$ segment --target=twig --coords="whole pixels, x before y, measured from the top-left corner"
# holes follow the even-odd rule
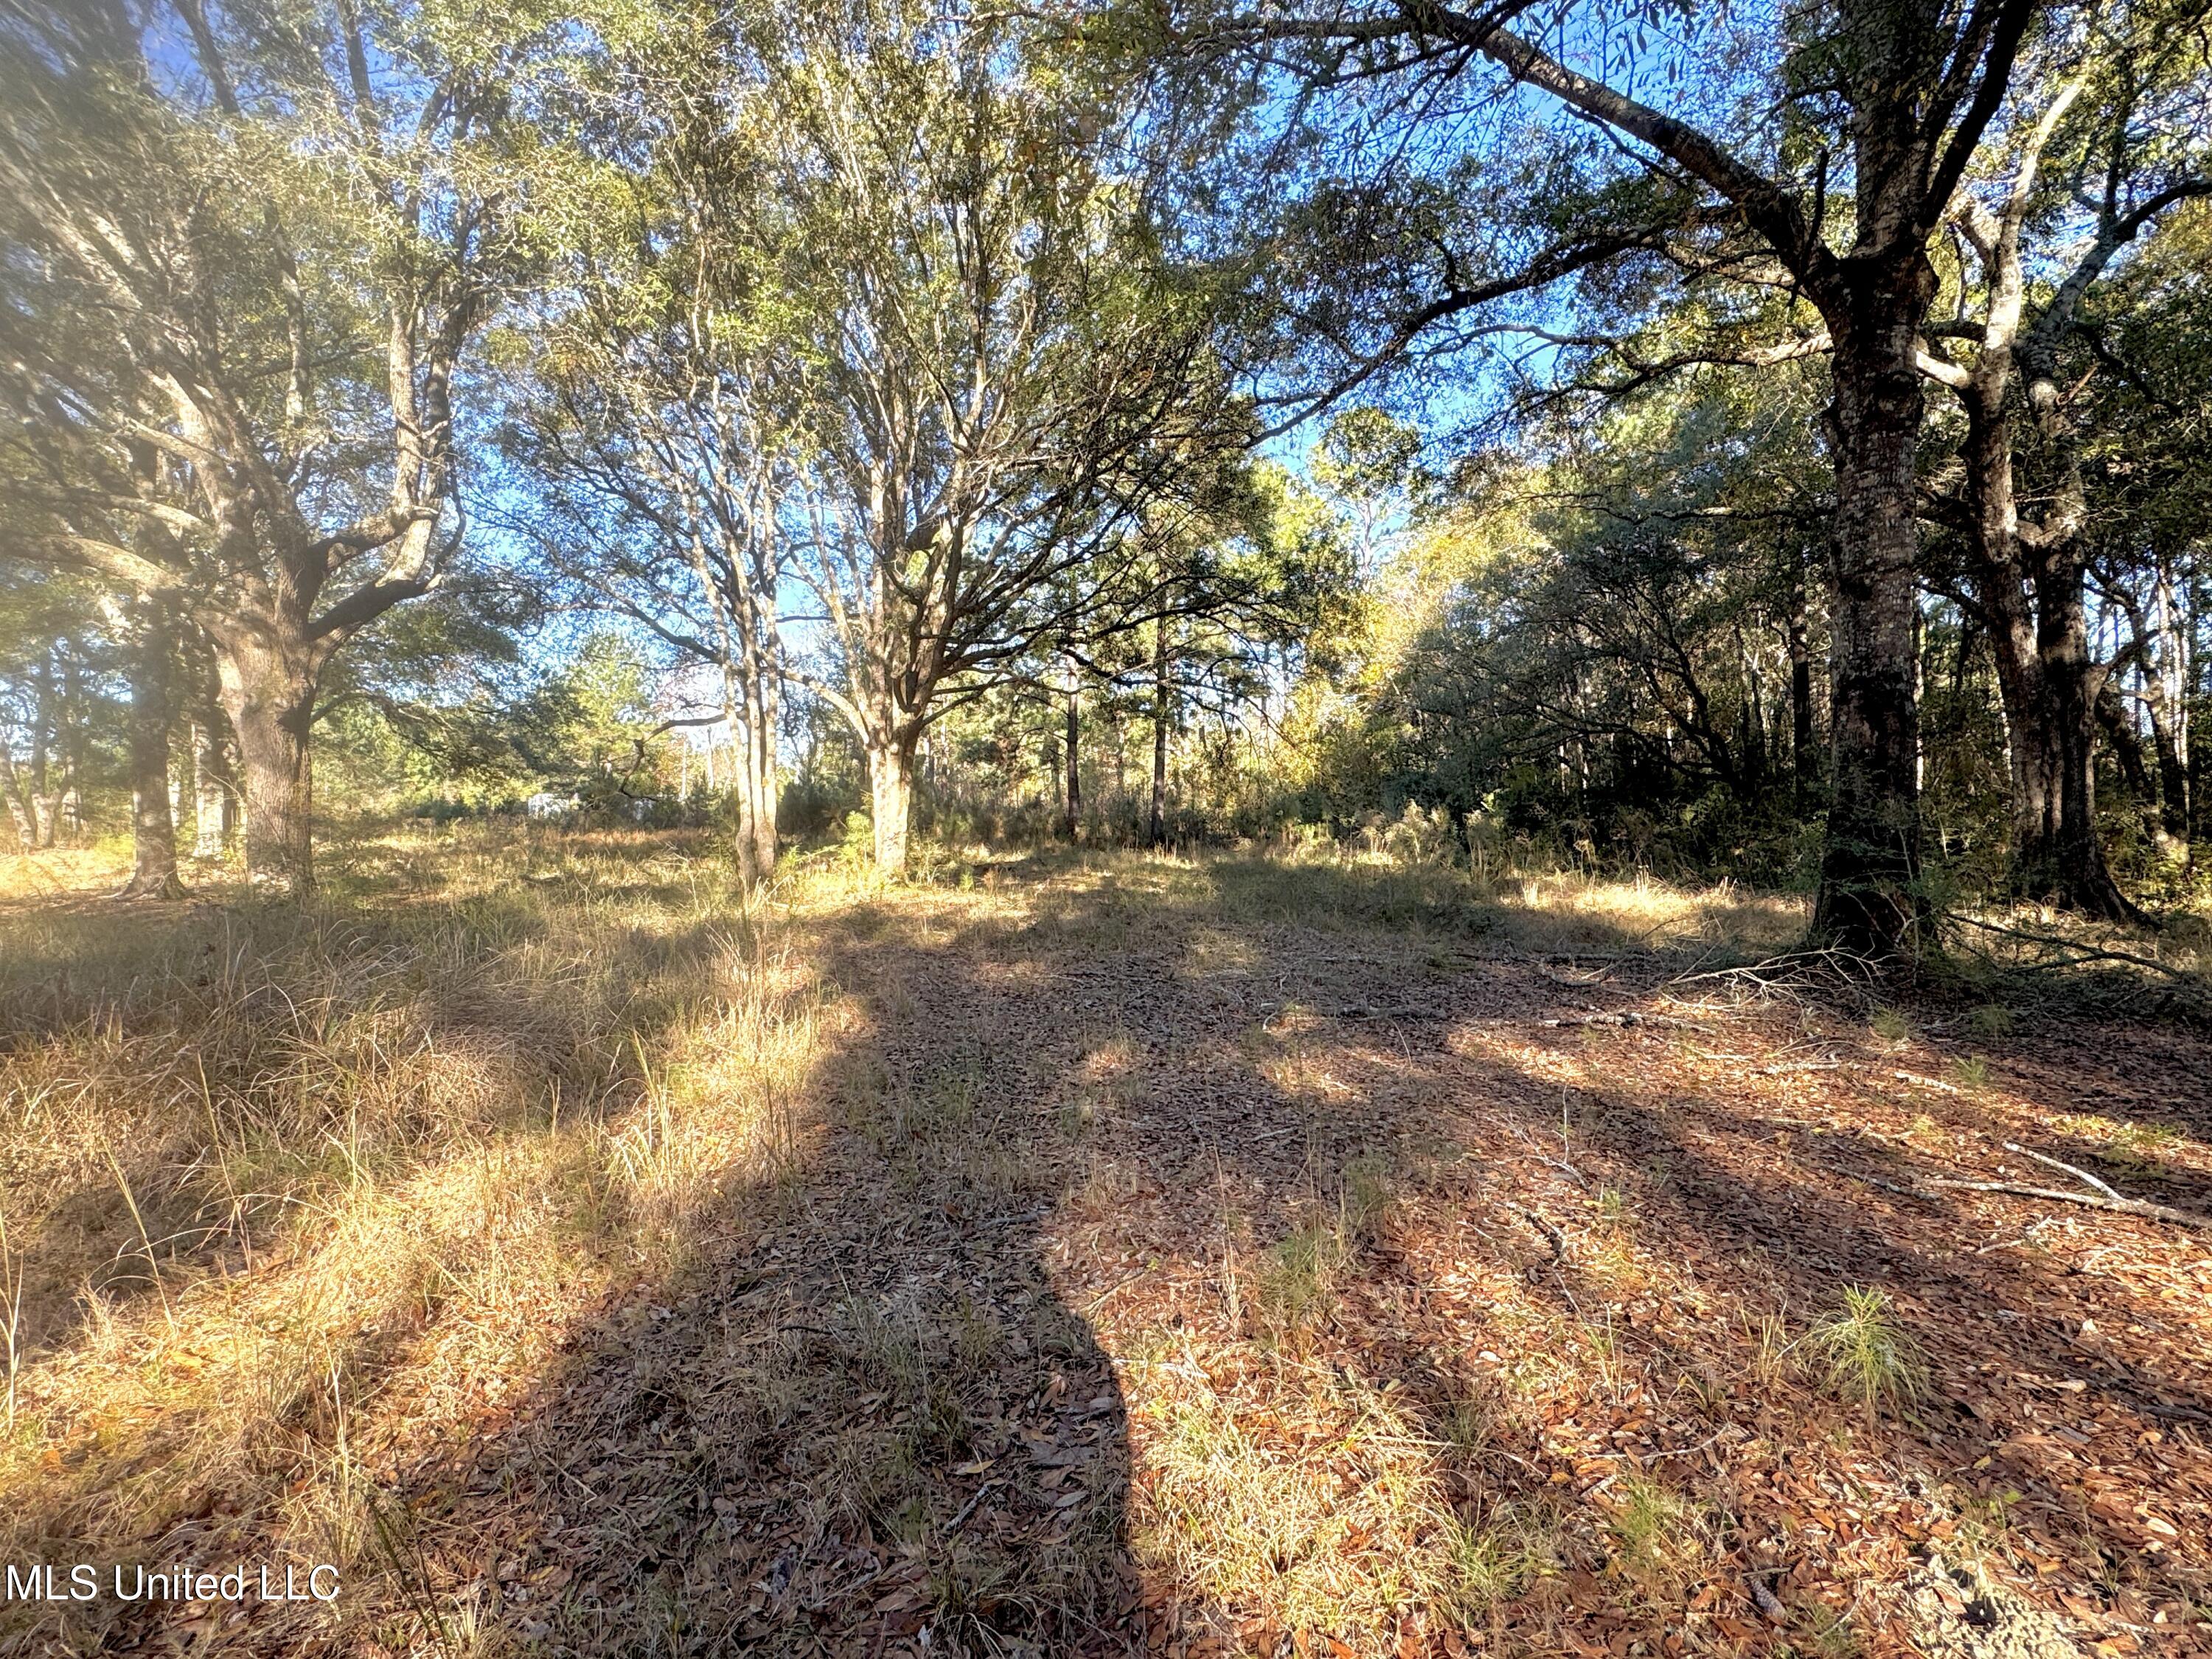
[[[1693,1455],[1708,1449],[1722,1438],[1729,1431],[1725,1426],[1704,1441],[1693,1446],[1660,1450],[1650,1454],[1646,1459],[1647,1462],[1666,1458]]]
[[[2139,955],[2090,945],[2076,940],[2010,927],[1963,915],[1955,915],[1951,919],[1974,927],[2040,945],[2050,948],[2079,952],[2073,959],[2058,966],[2071,966],[2083,960],[2109,960],[2146,968],[2185,984],[2201,985],[2202,976]]]
[[[1936,1201],[1936,1195],[1922,1189],[1833,1164],[1821,1165],[1832,1172],[1887,1192],[1926,1201]]]
[[[1644,1025],[1650,1025],[1705,1032],[1711,1031],[1711,1026],[1668,1016],[1629,1011],[1616,1012],[1597,1012],[1571,1018],[1547,1018],[1540,1023],[1546,1027],[1612,1026],[1632,1029]]]
[[[985,1496],[1001,1482],[993,1479],[984,1482],[955,1516],[945,1525],[943,1530],[946,1535],[957,1531],[969,1517]]]
[[[1566,1244],[1563,1235],[1554,1224],[1534,1211],[1525,1206],[1513,1206],[1515,1209],[1545,1237],[1551,1249],[1554,1265],[1563,1264],[1566,1258]]]
[[[2102,1180],[2084,1170],[2012,1142],[2002,1143],[2007,1152],[2031,1158],[2072,1176],[2106,1197],[2117,1201],[2126,1201],[2124,1195]]]
[[[2133,1199],[2108,1199],[2085,1193],[2041,1188],[2016,1183],[1930,1178],[1925,1185],[1943,1189],[1992,1192],[2067,1203],[2185,1226],[2197,1231],[2212,1232],[2212,1219],[2166,1206]]]
[[[1606,982],[1611,976],[1611,969],[1601,969],[1588,974],[1563,973],[1547,966],[1540,965],[1539,971],[1545,979],[1557,984],[1571,987],[1589,987]]]
[[[1954,1095],[1960,1095],[1963,1091],[1955,1085],[1942,1080],[1898,1069],[1893,1071],[1892,1075],[1897,1079],[1923,1087]]]

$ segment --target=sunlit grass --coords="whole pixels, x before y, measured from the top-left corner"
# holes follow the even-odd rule
[[[1840,1308],[1814,1323],[1802,1340],[1807,1360],[1823,1385],[1838,1398],[1862,1409],[1870,1425],[1881,1407],[1909,1410],[1927,1400],[1930,1387],[1928,1364],[1918,1343],[1897,1319],[1892,1297],[1881,1289],[1856,1285],[1844,1288]]]
[[[1204,1596],[1285,1628],[1378,1633],[1396,1613],[1435,1607],[1470,1618],[1558,1566],[1540,1528],[1518,1515],[1472,1528],[1447,1504],[1440,1476],[1449,1444],[1434,1440],[1384,1397],[1318,1380],[1312,1389],[1263,1402],[1231,1401],[1197,1383],[1166,1382],[1150,1402],[1145,1457],[1152,1476],[1134,1523],[1137,1552]],[[1324,1455],[1281,1440],[1281,1424],[1312,1421],[1327,1425]]]
[[[373,1561],[383,1501],[410,1467],[447,1470],[560,1373],[556,1349],[608,1308],[635,1311],[752,1218],[796,1216],[838,1240],[836,1209],[973,1231],[1012,1259],[1036,1248],[1054,1293],[996,1304],[961,1280],[830,1285],[793,1321],[718,1349],[712,1455],[820,1536],[856,1539],[924,1577],[932,1628],[979,1653],[1048,1607],[1083,1618],[1124,1572],[1237,1652],[1322,1632],[1364,1653],[1452,1624],[1537,1651],[1576,1596],[1668,1619],[1741,1541],[1731,1497],[1706,1480],[1683,1410],[1708,1431],[1752,1409],[1809,1447],[1877,1443],[1832,1402],[1909,1435],[1936,1365],[1883,1292],[1776,1287],[1759,1255],[1692,1268],[1678,1248],[1700,1157],[1670,1103],[1761,1053],[1751,1022],[1692,1042],[1492,1017],[1480,999],[1509,986],[1527,1016],[1601,980],[1640,995],[1674,963],[1611,961],[1663,947],[1679,962],[1757,959],[1802,928],[1796,901],[1566,873],[1484,873],[1369,855],[934,851],[902,883],[830,850],[794,861],[767,899],[746,899],[705,836],[469,825],[368,829],[329,847],[323,899],[296,915],[219,891],[220,905],[105,907],[97,887],[0,915],[0,1323],[16,1409],[0,1454],[1,1549],[125,1553],[151,1535]],[[994,1448],[1006,1399],[1033,1399],[1096,1366],[1112,1370],[1128,1416],[1127,1482],[1102,1464],[1060,1541],[1017,1559],[997,1528],[1028,1505],[1022,1462]],[[2191,1163],[2196,1143],[2087,1117],[2066,1125],[2106,1158]],[[1429,1054],[1379,1017],[1400,988],[1450,1013]],[[969,995],[1007,999],[1005,1039],[945,1019]],[[463,1561],[437,1604],[457,1632],[479,1614]],[[1699,1311],[1693,1335],[1647,1317],[1660,1303]],[[1955,1127],[1920,1115],[1914,1144],[1941,1148]],[[1971,1054],[1948,1073],[1967,1092],[1990,1081]],[[1622,1121],[1676,1144],[1620,1150]],[[962,1383],[1020,1372],[1004,1397]],[[1466,974],[1461,1006],[1435,988]]]
[[[207,1536],[251,1532],[302,1557],[346,1564],[370,1547],[369,1478],[467,1436],[473,1418],[524,1389],[567,1328],[610,1289],[679,1269],[695,1232],[686,1218],[738,1187],[772,1196],[779,1170],[803,1154],[802,1092],[830,1006],[809,965],[750,923],[718,860],[649,838],[397,831],[346,844],[327,861],[325,894],[307,911],[72,905],[9,915],[0,975],[0,1196],[10,1273],[21,1281],[13,1431],[0,1451],[9,1559],[62,1539],[112,1554],[185,1523]],[[72,873],[96,888],[107,876],[88,854]]]

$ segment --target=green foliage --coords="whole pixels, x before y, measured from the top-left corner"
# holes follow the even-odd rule
[[[1909,1410],[1928,1399],[1931,1385],[1925,1356],[1914,1338],[1897,1322],[1891,1297],[1881,1289],[1854,1285],[1845,1288],[1840,1310],[1816,1322],[1800,1341],[1820,1382],[1840,1399],[1863,1410],[1870,1425],[1881,1406]]]

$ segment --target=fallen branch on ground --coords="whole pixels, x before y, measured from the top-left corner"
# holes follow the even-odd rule
[[[2212,1232],[2212,1218],[2150,1201],[2127,1198],[2086,1172],[2056,1159],[2006,1142],[2006,1149],[2063,1170],[2100,1190],[2092,1193],[2039,1188],[2018,1182],[1966,1180],[1949,1177],[1924,1177],[1916,1185],[1907,1185],[1833,1165],[1823,1166],[1877,1188],[1929,1201],[1936,1195],[1929,1189],[1989,1192],[2060,1202],[2184,1226],[2198,1231]]]
[[[1880,964],[1872,959],[1831,946],[1821,950],[1791,951],[1747,965],[1679,975],[1667,982],[1666,989],[1704,982],[1723,982],[1738,990],[1748,988],[1761,998],[1772,996],[1794,1000],[1800,991],[1814,988],[1824,980],[1858,996],[1880,978]]]
[[[1565,1237],[1556,1225],[1531,1208],[1515,1205],[1515,1209],[1544,1237],[1551,1250],[1554,1266],[1564,1264],[1568,1255]]]
[[[2110,1199],[2090,1194],[2036,1188],[2022,1184],[1997,1182],[1980,1182],[1932,1178],[1924,1184],[1936,1188],[1993,1192],[2067,1203],[2186,1226],[2202,1231],[2212,1232],[2212,1218],[2148,1201],[2124,1198]]]
[[[2113,1200],[2126,1201],[2124,1195],[2101,1179],[2084,1170],[2012,1142],[2006,1142],[2002,1144],[2007,1152],[2033,1159],[2075,1177],[2097,1192]]]
[[[2201,987],[2203,975],[2135,954],[2092,945],[2059,935],[2041,933],[2008,927],[1963,915],[1954,915],[1951,919],[1970,927],[2043,945],[2048,948],[2077,953],[2065,961],[2042,965],[2055,967],[2074,966],[2085,960],[2107,960],[2146,968],[2183,983]]]
[[[1580,1016],[1547,1018],[1540,1022],[1545,1027],[1609,1026],[1626,1028],[1650,1025],[1710,1032],[1711,1026],[1669,1016],[1630,1012],[1590,1013]]]

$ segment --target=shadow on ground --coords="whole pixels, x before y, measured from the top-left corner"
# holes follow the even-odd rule
[[[689,1217],[684,1273],[626,1289],[458,1448],[428,1448],[383,1471],[368,1611],[335,1632],[307,1615],[210,1634],[210,1648],[568,1654],[1060,1655],[1462,1651],[1854,1652],[1935,1639],[1888,1595],[1938,1552],[2021,1585],[2055,1631],[2137,1645],[2212,1616],[2206,1557],[2212,1411],[2203,1306],[2172,1299],[2203,1255],[2139,1223],[1902,1190],[2033,1126],[2057,1156],[2079,1158],[2026,1060],[1988,1093],[1898,1082],[1936,1056],[1878,1042],[1849,1015],[1797,1002],[1650,1018],[1684,959],[1640,949],[1638,927],[1589,915],[1550,937],[1584,955],[1562,968],[1449,880],[1261,863],[1063,860],[985,871],[974,890],[915,889],[787,921],[846,1012],[791,1094],[808,1103],[773,1165]],[[1839,1401],[1809,1344],[1848,1285],[1886,1291],[1896,1331],[1929,1364],[1925,1397]],[[2182,1098],[2202,1051],[2156,1041],[2135,1056],[2136,1084]],[[2168,1201],[2205,1207],[2212,1191],[2191,1164],[2162,1178]]]

